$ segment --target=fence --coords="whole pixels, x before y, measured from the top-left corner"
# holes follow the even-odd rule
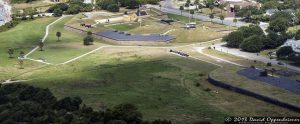
[[[244,89],[237,87],[231,85],[215,79],[210,75],[209,74],[208,80],[210,83],[216,86],[232,91],[245,95],[250,96],[263,101],[279,106],[283,107],[296,112],[300,112],[300,107],[293,105],[292,104],[277,100],[257,93]]]

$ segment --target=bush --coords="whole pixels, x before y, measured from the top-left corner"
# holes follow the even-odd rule
[[[262,38],[261,36],[254,35],[250,37],[245,39],[240,46],[241,49],[248,52],[257,52],[261,51],[263,47],[263,43]]]
[[[94,40],[93,41],[93,37],[89,35],[90,36],[86,36],[83,41],[84,41],[83,44],[86,45],[92,45]]]
[[[111,12],[119,12],[119,6],[116,4],[110,4],[112,5],[108,5],[107,10]]]
[[[204,91],[209,92],[212,90],[209,88],[205,88]]]
[[[227,42],[227,46],[229,47],[238,48],[242,42],[244,38],[243,37],[243,33],[239,31],[234,31],[236,32],[232,32],[227,36],[222,39],[223,41]]]
[[[202,85],[198,82],[194,85],[197,87],[201,86]]]
[[[51,13],[55,11],[53,10],[60,9],[62,11],[67,11],[69,7],[70,6],[65,3],[57,3],[59,4],[55,4],[55,5],[50,7],[47,11]]]
[[[267,75],[268,77],[268,73],[266,69],[265,71],[260,72],[260,76],[266,77]]]
[[[268,61],[267,66],[271,67],[269,66],[271,66],[273,65],[269,62]]]
[[[291,46],[284,46],[280,48],[279,49],[276,53],[276,55],[279,59],[280,58],[288,57],[294,53],[294,52]]]
[[[298,40],[300,40],[300,30],[298,30],[295,35],[295,39]]]
[[[53,16],[57,17],[62,16],[63,11],[60,9],[55,9],[53,12]]]

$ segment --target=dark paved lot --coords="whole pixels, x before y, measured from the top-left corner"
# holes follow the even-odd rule
[[[247,68],[239,71],[238,74],[242,75],[250,79],[255,80],[261,81],[272,85],[275,86],[285,89],[291,92],[298,93],[300,93],[300,82],[298,82],[295,80],[291,80],[287,78],[282,77],[280,78],[272,77],[270,76],[266,77],[260,76],[260,72],[262,72],[262,70],[259,70],[251,68]]]
[[[162,41],[164,42],[169,41],[174,39],[176,37],[165,35],[165,36],[158,34],[129,34],[124,32],[109,30],[107,31],[102,32],[98,32],[95,34],[108,38],[113,39],[119,41]]]

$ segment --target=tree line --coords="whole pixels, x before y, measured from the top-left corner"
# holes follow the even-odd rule
[[[49,89],[40,88],[32,86],[25,84],[21,84],[18,83],[14,84],[9,84],[1,85],[0,90],[0,123],[3,124],[29,123],[30,124],[47,124],[51,123],[60,124],[171,124],[172,122],[168,120],[162,119],[163,120],[147,121],[143,120],[143,116],[142,114],[135,105],[129,103],[125,103],[117,105],[111,108],[102,107],[101,110],[97,111],[92,108],[85,105],[80,97],[66,97],[61,99],[57,99],[51,92]]]

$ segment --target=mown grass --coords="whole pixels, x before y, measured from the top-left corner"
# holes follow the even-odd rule
[[[187,58],[182,58],[168,53],[166,49],[155,49],[138,47],[136,48],[119,48],[106,48],[66,65],[54,66],[41,65],[35,62],[26,61],[23,70],[18,69],[16,59],[14,59],[15,64],[8,63],[9,59],[5,59],[7,66],[0,66],[1,74],[0,80],[9,78],[16,79],[29,79],[29,84],[41,87],[48,88],[59,98],[67,96],[80,96],[84,101],[84,103],[96,109],[103,107],[108,107],[125,102],[137,105],[145,118],[150,120],[162,118],[169,119],[177,123],[190,123],[201,120],[210,120],[215,123],[223,123],[223,118],[230,115],[251,116],[272,116],[295,115],[295,113],[289,111],[263,102],[249,97],[244,96],[210,85],[206,80],[209,73],[217,68],[216,66],[200,61]],[[59,62],[93,47],[83,48],[82,41],[83,35],[63,30],[63,24],[73,17],[67,17],[51,27],[49,36],[45,42],[45,51],[36,51],[31,57],[37,58],[41,55],[47,59]],[[1,37],[8,40],[0,42],[2,46],[18,48],[25,45],[28,50],[34,47],[37,41],[43,37],[45,26],[57,18],[45,18],[44,23],[42,19],[22,24],[12,29],[13,33],[0,33]],[[55,33],[58,31],[62,32],[61,41],[57,43]],[[20,35],[20,39],[27,39],[14,43],[14,33]],[[7,57],[4,50],[0,55]],[[9,34],[11,37],[4,37]],[[40,27],[35,29],[32,27]]]
[[[288,115],[295,115],[292,112],[272,105],[267,104],[256,99],[244,96],[210,85],[206,80],[209,73],[218,67],[204,62],[179,57],[169,54],[163,49],[137,48],[105,48],[105,49],[85,57],[77,61],[67,65],[51,67],[43,70],[37,70],[34,75],[31,74],[19,76],[34,79],[28,83],[36,86],[49,88],[57,97],[61,98],[67,96],[79,96],[84,99],[84,103],[96,109],[103,107],[107,107],[126,102],[132,103],[138,106],[140,111],[144,114],[144,118],[150,120],[162,118],[169,119],[177,123],[190,123],[201,120],[210,120],[216,123],[222,123],[225,116],[236,115],[242,115],[246,116],[253,115],[282,115],[281,113]],[[199,86],[195,85],[199,82]]]
[[[140,24],[141,23],[132,23],[128,24],[121,24],[109,26],[110,28],[120,31],[127,31],[132,30],[140,26]],[[142,27],[143,25],[144,24],[141,25]]]
[[[24,65],[29,68],[21,69],[19,69],[19,67],[17,57],[19,56],[19,52],[23,50],[26,54],[28,52],[35,47],[40,39],[44,36],[46,24],[47,25],[49,24],[58,18],[48,17],[50,18],[41,18],[30,21],[23,22],[19,24],[15,27],[5,32],[1,32],[0,35],[0,66],[0,71],[1,75],[0,76],[0,80],[4,80],[19,74],[35,68],[39,68],[40,64],[34,62],[26,61],[25,60]],[[7,52],[9,48],[11,48],[15,49],[14,55],[13,59],[7,57],[9,56]]]
[[[64,18],[51,26],[49,30],[49,34],[46,40],[45,39],[44,51],[38,51],[38,50],[29,56],[28,57],[36,59],[40,59],[41,58],[46,60],[51,63],[58,64],[56,63],[61,63],[81,55],[90,51],[97,48],[97,47],[101,46],[100,42],[102,42],[102,41],[96,38],[94,38],[95,45],[85,46],[83,44],[83,39],[86,35],[70,31],[64,29],[64,24],[74,17],[70,16]],[[59,42],[57,37],[56,36],[56,32],[61,32],[61,36]]]

